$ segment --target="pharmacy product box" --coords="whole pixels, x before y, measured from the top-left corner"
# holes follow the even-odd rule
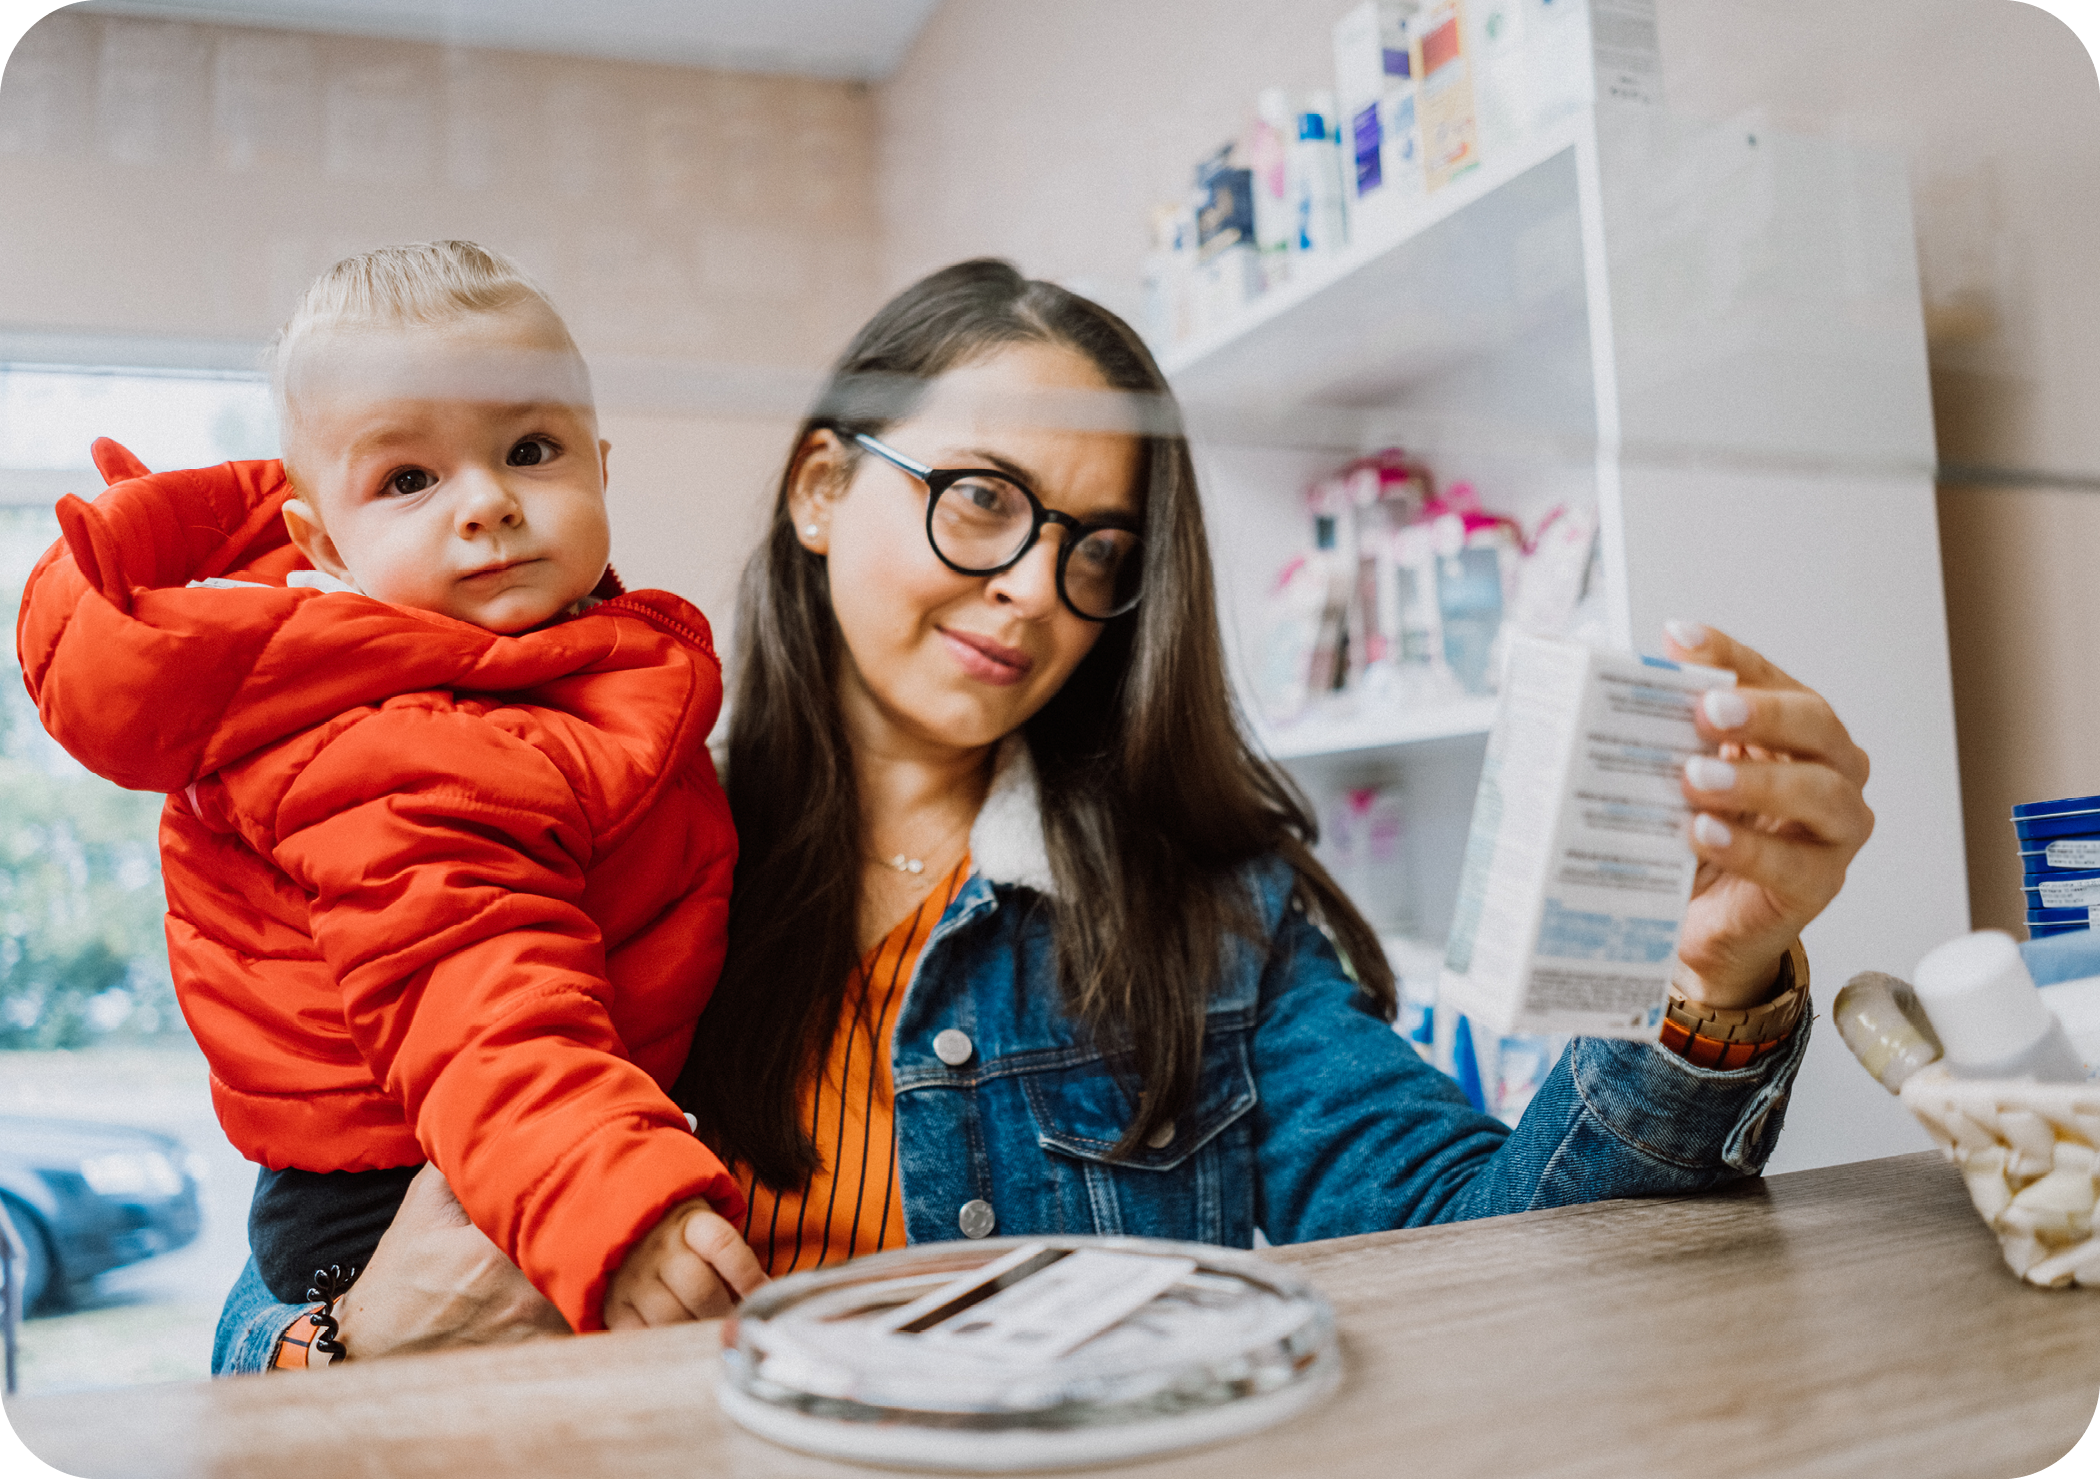
[[[1600,100],[1658,106],[1663,102],[1658,19],[1658,0],[1590,0],[1596,94]]]
[[[2100,903],[2100,871],[2083,871],[2054,873],[2028,882],[2024,890],[2029,911],[2044,910],[2084,909]]]
[[[1480,159],[1473,76],[1468,52],[1464,0],[1433,0],[1414,18],[1417,98],[1416,109],[1422,144],[1424,179],[1428,190],[1435,191],[1478,166]]]
[[[2025,852],[2032,844],[2043,844],[2061,838],[2100,838],[2100,812],[2077,812],[2014,821],[2015,830]]]
[[[2046,842],[2057,838],[2100,838],[2100,796],[2082,796],[2014,805],[2012,818],[2017,836],[2025,843],[2032,841]],[[2034,850],[2023,845],[2022,852]]]
[[[1537,0],[1467,0],[1467,48],[1474,70],[1477,138],[1483,157],[1498,158],[1521,141],[1532,129],[1534,116],[1531,55],[1526,36],[1527,11]]]
[[[2072,837],[2045,840],[2041,847],[2021,852],[2023,871],[2030,878],[2065,872],[2100,870],[2100,837]]]
[[[2072,924],[2050,925],[2033,924],[2028,926],[2030,937],[2037,939],[2054,937],[2077,931],[2090,930],[2090,924]]]
[[[2026,913],[2026,922],[2030,925],[2089,925],[2091,921],[2091,906],[2077,907],[2029,907]]]
[[[1350,202],[1352,234],[1378,231],[1396,222],[1407,201],[1421,196],[1424,186],[1417,113],[1412,24],[1417,7],[1413,0],[1368,0],[1344,14],[1333,31],[1338,109],[1338,135],[1343,145],[1345,188]]]
[[[1566,1033],[1653,1040],[1659,1029],[1679,931],[1696,871],[1681,784],[1683,763],[1694,754],[1711,752],[1694,727],[1693,704],[1709,688],[1734,686],[1734,674],[1594,649],[1583,644],[1512,633],[1498,714],[1484,758],[1439,998],[1497,1035]]]
[[[2017,804],[2012,809],[2012,817],[2016,822],[2033,818],[2079,812],[2100,812],[2100,795],[2056,799]]]

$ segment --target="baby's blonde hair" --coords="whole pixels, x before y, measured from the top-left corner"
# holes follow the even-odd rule
[[[290,408],[286,389],[287,367],[298,341],[316,330],[343,326],[433,324],[477,314],[502,312],[536,300],[561,324],[560,316],[543,290],[510,258],[466,240],[440,240],[375,248],[338,261],[307,288],[267,351],[266,360],[280,425],[290,427]]]

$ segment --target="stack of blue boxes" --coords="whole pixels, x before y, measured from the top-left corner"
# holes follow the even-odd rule
[[[2094,908],[2100,905],[2100,795],[2018,804],[2013,809],[2013,821],[2019,839],[2030,936],[2035,939],[2091,928]]]

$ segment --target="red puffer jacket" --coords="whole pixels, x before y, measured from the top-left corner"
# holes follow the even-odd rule
[[[279,512],[290,490],[276,461],[117,479],[92,505],[70,497],[58,507],[64,536],[30,575],[16,633],[26,682],[50,733],[87,767],[125,787],[171,793],[161,823],[171,962],[185,1014],[210,1063],[216,1110],[233,1144],[263,1165],[331,1171],[435,1162],[471,1216],[579,1329],[598,1328],[606,1281],[630,1246],[678,1200],[705,1195],[726,1215],[741,1215],[742,1195],[667,1096],[722,961],[736,840],[704,740],[721,705],[720,671],[704,616],[674,595],[600,587],[605,602],[563,623],[513,637],[355,595],[285,586],[303,566]],[[106,441],[96,448],[105,473],[145,472]]]

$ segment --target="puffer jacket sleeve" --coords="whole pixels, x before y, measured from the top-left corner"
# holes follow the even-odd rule
[[[628,1059],[608,1012],[609,987],[600,932],[581,907],[592,834],[572,788],[545,753],[482,715],[422,694],[348,716],[305,737],[314,748],[286,791],[246,796],[239,767],[223,774],[236,803],[271,808],[242,822],[311,898],[312,936],[341,985],[347,1028],[380,1084],[400,1101],[424,1153],[446,1173],[468,1214],[580,1330],[599,1328],[606,1283],[628,1249],[678,1201],[700,1195],[729,1217],[742,1214],[741,1192],[652,1078]]]

